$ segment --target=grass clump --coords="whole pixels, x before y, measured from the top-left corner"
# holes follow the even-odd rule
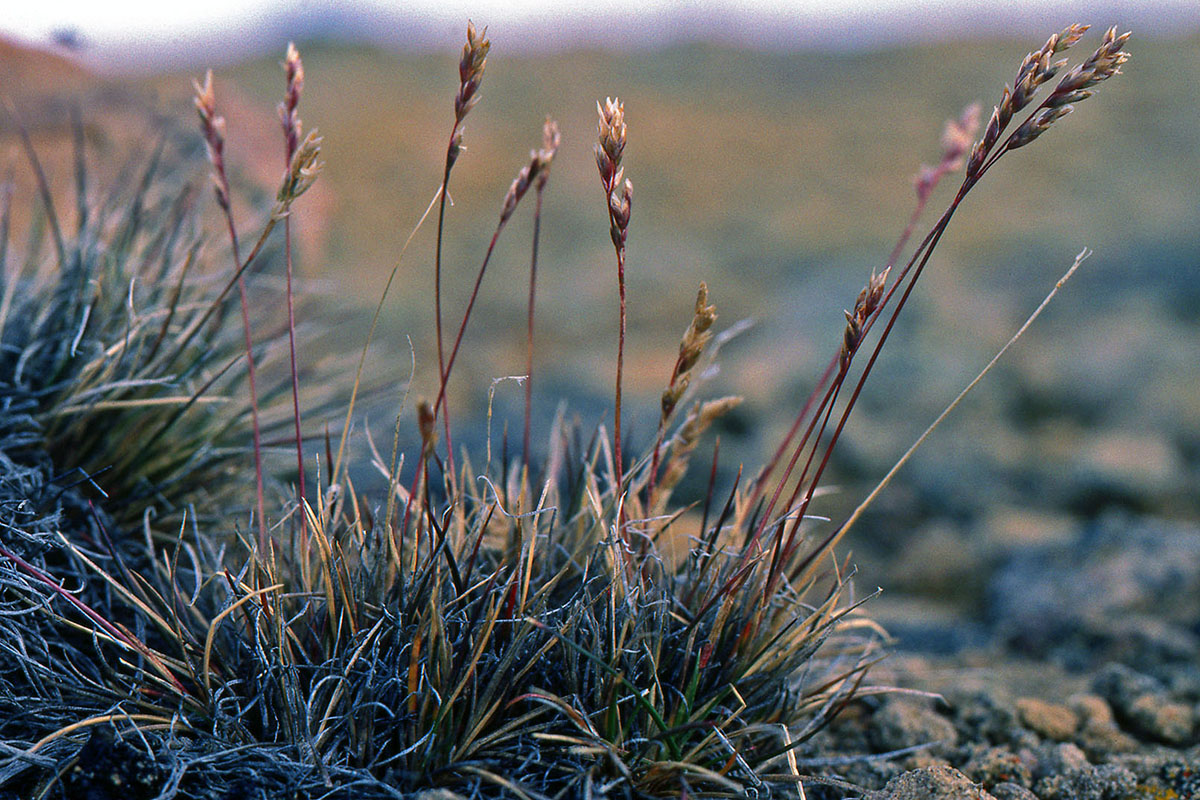
[[[416,404],[420,449],[372,459],[386,480],[386,494],[359,489],[343,460],[364,361],[360,360],[339,442],[307,463],[299,404],[306,371],[296,360],[290,236],[296,200],[317,176],[320,139],[303,133],[298,114],[304,66],[289,47],[282,117],[286,163],[279,192],[248,255],[243,256],[223,156],[223,130],[210,80],[198,88],[197,103],[234,268],[193,267],[207,252],[190,228],[191,189],[147,214],[158,157],[131,199],[92,212],[81,187],[79,236],[68,243],[48,201],[43,207],[55,255],[42,259],[37,229],[21,270],[5,270],[3,331],[3,526],[0,554],[0,783],[33,798],[79,796],[116,775],[131,797],[414,797],[504,797],[805,795],[805,788],[837,781],[805,773],[794,752],[862,691],[883,635],[858,609],[849,567],[833,550],[856,517],[828,526],[810,514],[825,468],[882,346],[959,203],[997,160],[1043,132],[1126,59],[1115,31],[1003,140],[1002,133],[1062,64],[1048,61],[1084,33],[1074,25],[1029,56],[973,150],[971,113],[950,124],[940,165],[921,173],[914,224],[936,182],[968,164],[953,202],[903,264],[911,223],[884,268],[872,273],[850,311],[835,354],[771,460],[758,474],[720,494],[713,476],[703,501],[681,506],[671,498],[707,430],[740,400],[695,397],[720,338],[707,286],[702,286],[665,388],[654,441],[636,457],[621,432],[625,243],[634,226],[631,187],[618,165],[629,133],[619,100],[599,105],[597,158],[617,262],[620,321],[612,439],[559,416],[548,426],[546,460],[532,464],[529,373],[522,455],[454,453],[446,399],[448,384],[496,243],[531,187],[536,198],[527,331],[528,373],[535,365],[534,315],[540,211],[560,137],[552,121],[502,201],[499,218],[451,345],[443,333],[441,254],[449,176],[462,151],[462,121],[478,98],[490,43],[473,25],[468,30],[443,177],[429,208],[438,207],[434,277],[438,354],[437,390]],[[288,319],[267,333],[250,314],[246,280],[282,221]],[[268,417],[291,428],[299,473],[294,493],[272,476],[260,456]],[[288,372],[266,392],[248,384],[257,357],[288,338]],[[104,493],[90,522],[64,512],[89,503],[82,485],[47,494],[71,468]],[[255,486],[251,515],[163,514],[194,506],[202,496],[229,512],[248,507],[251,472]],[[243,319],[228,323],[235,285]],[[268,509],[266,486],[287,499]]]

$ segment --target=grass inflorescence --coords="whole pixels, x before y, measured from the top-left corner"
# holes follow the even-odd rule
[[[232,269],[196,231],[195,186],[163,171],[158,151],[130,193],[94,203],[80,147],[78,225],[69,232],[46,199],[20,261],[0,243],[0,460],[0,785],[36,798],[83,796],[101,780],[119,780],[130,797],[409,797],[436,788],[439,797],[803,796],[828,778],[803,774],[793,753],[861,693],[884,636],[865,615],[836,546],[853,521],[826,525],[809,513],[830,457],[883,345],[955,210],[997,159],[1037,137],[1126,59],[1115,31],[1002,141],[1009,122],[1063,64],[1049,60],[1083,36],[1074,25],[1028,56],[973,150],[974,111],[948,125],[941,161],[918,178],[916,212],[888,262],[872,273],[849,311],[826,370],[765,468],[719,492],[715,443],[707,495],[689,506],[672,499],[709,429],[740,400],[697,396],[720,339],[713,296],[702,284],[673,365],[666,364],[657,429],[645,452],[637,454],[621,430],[626,251],[633,194],[619,161],[637,133],[617,99],[599,105],[597,160],[617,263],[619,327],[612,438],[560,416],[536,430],[528,373],[521,455],[454,452],[447,401],[450,378],[495,246],[532,187],[536,200],[526,337],[527,373],[534,372],[538,222],[561,136],[552,120],[506,194],[452,344],[443,337],[442,252],[449,178],[462,153],[462,121],[478,99],[490,43],[471,25],[463,53],[442,180],[428,208],[438,208],[432,300],[436,308],[438,383],[414,414],[420,448],[370,456],[387,487],[360,489],[343,459],[364,362],[360,360],[340,437],[303,432],[300,408],[307,368],[297,356],[290,228],[300,195],[318,178],[320,139],[302,129],[297,110],[304,74],[298,51],[287,50],[282,117],[286,158],[275,205],[265,211],[252,249],[243,254],[211,79],[198,87],[197,103]],[[246,286],[282,220],[287,320],[251,318]],[[905,263],[898,260],[935,185],[965,164],[963,182],[953,201]],[[261,459],[268,440],[294,448],[299,473],[293,490]],[[286,338],[289,369],[272,384],[249,384],[263,358],[282,354]],[[533,436],[545,437],[545,460],[531,464]],[[323,439],[324,450],[307,462],[304,441]],[[230,323],[235,286],[242,316]]]

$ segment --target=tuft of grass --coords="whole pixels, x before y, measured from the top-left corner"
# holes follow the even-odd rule
[[[240,365],[238,341],[225,323],[229,286],[221,290],[199,265],[205,249],[193,222],[198,188],[166,152],[173,146],[165,137],[142,166],[136,179],[102,196],[90,183],[82,126],[76,124],[76,217],[74,227],[59,221],[38,158],[15,113],[11,111],[43,196],[33,212],[28,245],[22,254],[11,252],[8,231],[11,192],[4,192],[3,287],[0,302],[0,420],[7,455],[19,464],[51,464],[53,481],[60,486],[89,484],[99,489],[105,507],[121,527],[140,522],[145,511],[176,512],[206,497],[218,507],[239,507],[239,490],[230,478],[241,470],[245,444],[242,426],[247,409],[235,399],[248,374]]]
[[[248,316],[240,331],[226,323],[230,292],[257,261],[272,231],[317,176],[320,140],[299,135],[299,54],[289,48],[284,120],[289,164],[255,246],[243,260],[218,147],[213,103],[204,128],[234,263],[215,283],[195,276],[202,240],[185,235],[194,189],[178,190],[184,201],[156,204],[158,157],[130,201],[92,206],[80,167],[79,237],[69,238],[48,200],[21,270],[3,270],[0,472],[0,785],[37,799],[85,795],[93,759],[119,754],[132,797],[409,797],[433,789],[453,797],[722,797],[772,793],[798,797],[825,777],[800,774],[793,752],[864,691],[886,636],[861,611],[850,564],[834,550],[858,514],[834,526],[809,513],[827,463],[881,349],[956,208],[1000,157],[1037,137],[1126,59],[1115,31],[1002,141],[1003,130],[1062,65],[1048,60],[1080,39],[1084,28],[1074,25],[1028,56],[971,154],[956,197],[902,266],[898,262],[934,185],[962,166],[972,134],[972,113],[950,124],[941,161],[918,179],[916,211],[887,264],[871,274],[849,312],[829,365],[772,458],[753,479],[718,492],[716,443],[705,501],[680,507],[671,497],[713,423],[740,401],[696,396],[722,337],[707,286],[702,286],[665,386],[654,440],[636,458],[620,427],[625,253],[632,190],[618,166],[628,134],[619,100],[601,105],[597,157],[617,261],[620,322],[613,436],[558,416],[548,428],[545,461],[532,465],[529,384],[521,456],[454,453],[446,400],[451,373],[497,241],[532,186],[538,220],[560,136],[552,122],[507,192],[451,347],[442,342],[441,254],[449,173],[461,154],[461,121],[476,99],[489,42],[469,26],[443,178],[429,207],[439,208],[433,282],[439,367],[435,400],[417,402],[418,451],[383,458],[368,436],[372,465],[386,478],[386,494],[361,489],[342,460],[364,364],[361,360],[335,458],[329,436],[313,482],[266,515],[263,490],[256,490],[258,531],[247,535],[236,490],[252,471],[261,487],[265,467],[244,462],[256,404],[292,396],[292,414],[280,414],[305,472],[294,345],[288,376],[262,395],[245,385],[256,347]],[[86,537],[46,489],[73,467],[107,490],[89,530],[144,530],[136,560],[126,559],[107,537]],[[527,332],[527,370],[533,372],[537,229],[534,225]],[[188,508],[204,492],[226,505],[227,517],[151,513]],[[290,287],[287,320],[268,341],[296,340]],[[55,254],[40,257],[46,230]]]

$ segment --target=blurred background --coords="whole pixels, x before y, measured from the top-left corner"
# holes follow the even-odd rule
[[[915,205],[914,176],[939,158],[942,126],[973,102],[989,113],[1025,55],[1072,21],[1097,26],[1076,48],[1082,59],[1111,23],[1134,31],[1126,69],[1033,146],[1011,153],[969,196],[940,245],[876,369],[837,454],[833,494],[819,511],[836,520],[854,506],[1023,321],[1085,246],[1095,252],[1039,321],[898,476],[850,541],[868,585],[971,605],[980,599],[979,568],[1031,543],[1067,542],[1083,524],[1112,513],[1195,519],[1200,505],[1200,17],[1194,2],[1040,2],[870,1],[725,3],[623,2],[210,2],[187,10],[167,4],[45,2],[7,10],[0,24],[0,88],[32,131],[55,186],[70,186],[71,109],[80,108],[93,164],[115,178],[131,153],[148,153],[163,125],[178,132],[179,151],[200,157],[190,100],[191,81],[212,67],[247,231],[283,169],[275,107],[284,85],[280,63],[288,40],[297,41],[307,71],[301,118],[325,136],[323,176],[298,205],[299,265],[319,315],[305,352],[314,360],[359,347],[389,271],[439,183],[467,18],[487,27],[492,45],[479,106],[467,118],[464,155],[454,170],[445,267],[447,320],[458,321],[506,190],[550,114],[562,124],[563,142],[546,195],[539,268],[535,418],[543,438],[561,402],[587,426],[610,424],[617,316],[615,267],[593,155],[596,100],[619,94],[630,127],[624,167],[636,186],[628,260],[627,436],[645,447],[700,281],[707,281],[723,328],[753,323],[726,345],[703,395],[743,394],[747,402],[720,427],[724,486],[743,462],[751,474],[769,454],[840,342],[843,316],[872,269],[880,269]],[[457,442],[481,442],[491,381],[522,373],[531,212],[523,207],[510,225],[492,263],[451,389]],[[383,389],[363,410],[386,442],[415,358],[412,398],[434,393],[432,223],[413,241],[385,309],[374,372]],[[495,386],[494,440],[506,422],[519,432],[522,390],[510,381]],[[9,116],[0,114],[0,139],[27,207],[33,190]],[[960,178],[951,174],[931,199],[917,242],[952,198]],[[699,498],[705,482],[698,474],[684,490]]]

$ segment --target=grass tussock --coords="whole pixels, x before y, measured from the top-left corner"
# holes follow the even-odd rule
[[[862,691],[884,635],[859,609],[848,566],[834,551],[855,517],[833,525],[811,514],[826,466],[882,347],[957,207],[998,159],[1038,137],[1126,60],[1114,30],[1036,106],[1033,95],[1065,65],[1051,59],[1078,41],[1085,29],[1074,25],[1028,56],[973,148],[974,113],[949,123],[939,166],[921,172],[914,215],[887,264],[871,274],[851,309],[828,367],[765,467],[719,492],[714,442],[707,496],[684,506],[672,497],[714,423],[740,400],[698,396],[721,337],[709,289],[701,285],[674,364],[665,366],[659,424],[644,453],[621,437],[621,400],[625,321],[625,243],[637,229],[620,155],[637,136],[616,99],[599,105],[597,158],[617,265],[619,312],[613,431],[584,429],[561,414],[538,432],[528,412],[537,360],[534,319],[540,213],[560,135],[552,121],[500,204],[498,220],[453,339],[443,329],[441,253],[450,175],[463,151],[463,120],[479,98],[490,42],[471,25],[463,52],[442,182],[428,208],[438,208],[432,301],[436,308],[438,380],[412,420],[402,411],[395,423],[419,430],[416,451],[363,454],[386,479],[385,491],[360,490],[346,465],[347,441],[367,355],[359,360],[341,435],[304,433],[303,424],[329,418],[317,402],[300,411],[310,373],[297,357],[290,232],[319,168],[320,139],[300,124],[303,64],[293,47],[285,58],[281,185],[247,252],[224,162],[224,130],[211,80],[197,86],[197,107],[225,237],[219,243],[198,233],[195,186],[162,168],[161,149],[127,191],[96,202],[79,147],[77,225],[62,225],[47,194],[20,259],[1,243],[0,411],[0,784],[30,798],[75,797],[118,779],[128,797],[410,797],[436,789],[441,797],[801,796],[832,779],[808,774],[794,752]],[[531,187],[536,197],[529,283],[525,425],[521,453],[455,452],[445,396],[495,245]],[[965,165],[962,184],[951,204],[904,261],[900,260],[934,185]],[[251,315],[252,275],[278,267],[286,274],[283,321]],[[285,487],[261,454],[278,441],[296,453],[296,487]],[[286,339],[287,366],[274,381],[255,380],[272,359],[282,365]],[[546,440],[544,461],[531,462],[533,436]],[[282,228],[282,266],[271,236]]]

